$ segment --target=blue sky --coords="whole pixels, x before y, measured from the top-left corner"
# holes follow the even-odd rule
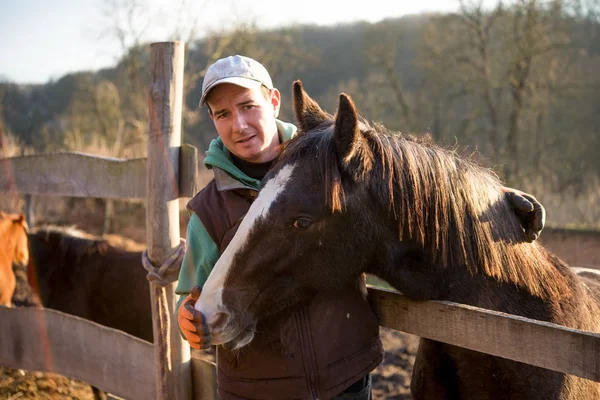
[[[21,83],[44,83],[51,79],[57,79],[67,73],[84,70],[93,70],[114,65],[122,53],[121,47],[109,27],[117,20],[124,25],[124,17],[116,18],[110,7],[111,3],[124,3],[129,0],[0,0],[0,79]],[[142,41],[162,41],[171,39],[176,26],[180,27],[186,37],[191,26],[196,26],[197,33],[201,35],[209,30],[219,30],[240,22],[254,21],[264,28],[300,23],[315,23],[324,25],[361,20],[375,22],[387,17],[394,17],[426,11],[448,11],[457,8],[457,0],[429,0],[411,1],[369,0],[360,2],[316,0],[305,0],[290,2],[283,0],[197,0],[145,1],[137,0],[142,6],[136,14],[134,26]],[[176,18],[177,9],[184,10],[180,18]]]

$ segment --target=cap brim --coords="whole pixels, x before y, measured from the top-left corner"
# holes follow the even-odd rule
[[[228,78],[223,78],[214,82],[206,88],[200,100],[199,105],[200,107],[204,105],[206,101],[206,97],[210,90],[219,85],[224,83],[228,83],[243,87],[248,89],[252,89],[257,88],[263,85],[263,82],[256,80],[248,78],[242,77],[226,77]]]

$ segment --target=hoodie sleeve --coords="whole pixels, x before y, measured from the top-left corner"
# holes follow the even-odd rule
[[[194,285],[200,285],[202,288],[219,257],[219,250],[206,230],[198,216],[193,212],[187,226],[186,241],[187,248],[183,258],[175,293],[180,295],[176,309],[178,311],[179,305],[190,292]]]

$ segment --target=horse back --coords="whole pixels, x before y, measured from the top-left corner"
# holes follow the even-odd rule
[[[149,284],[141,260],[142,251],[131,251],[110,245],[107,241],[87,239],[72,236],[64,232],[49,232],[42,231],[30,234],[30,245],[32,249],[35,273],[28,271],[32,286],[37,286],[41,301],[44,306],[87,319],[112,328],[118,329],[148,341],[152,341],[152,319]]]
[[[596,328],[592,328],[588,329],[596,332],[600,332],[600,270],[588,268],[573,268],[574,271],[580,279],[584,287],[584,291],[589,299],[588,306],[592,320],[591,325]]]
[[[94,274],[97,279],[89,284],[95,286],[95,294],[88,299],[90,319],[107,326],[122,330],[148,341],[152,341],[152,315],[149,283],[146,277],[146,272],[141,262],[142,252],[133,252],[117,248],[111,247],[106,254],[100,255],[98,261],[90,261],[87,265],[94,265],[97,270]]]

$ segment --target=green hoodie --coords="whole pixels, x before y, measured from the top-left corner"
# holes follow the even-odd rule
[[[176,288],[176,293],[181,296],[178,305],[191,291],[194,285],[203,286],[219,257],[219,250],[197,215],[193,212],[188,223],[186,236],[187,248],[182,263]],[[221,139],[217,138],[210,143],[204,162],[206,167],[213,170],[217,187],[219,191],[241,188],[259,190],[260,181],[246,175],[233,163],[230,152],[224,145]],[[296,133],[296,125],[276,120],[280,140],[282,143],[291,139]]]

